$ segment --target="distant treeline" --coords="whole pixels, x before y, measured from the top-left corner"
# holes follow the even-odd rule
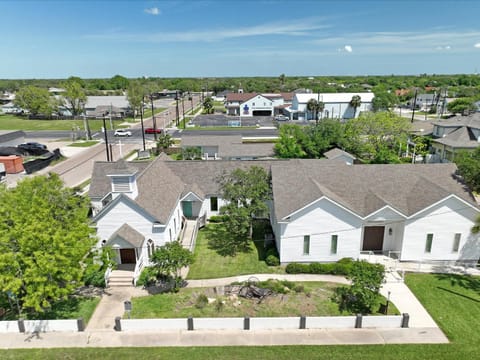
[[[144,84],[147,88],[157,90],[172,89],[188,92],[210,91],[216,93],[226,90],[237,91],[240,87],[245,92],[287,92],[299,89],[309,89],[315,92],[356,92],[367,91],[378,92],[417,88],[421,91],[431,92],[448,91],[447,96],[466,97],[473,97],[479,95],[480,76],[463,74],[453,75],[431,75],[425,74],[413,76],[400,75],[376,76],[315,76],[311,77],[291,76],[282,74],[277,77],[231,77],[217,78],[143,78],[129,79],[120,75],[116,75],[111,78],[85,79],[75,78],[82,83],[87,95],[114,94],[120,94],[127,88],[130,81],[136,80]],[[0,79],[0,92],[9,91],[17,91],[24,86],[29,85],[46,88],[53,87],[61,88],[66,79]]]

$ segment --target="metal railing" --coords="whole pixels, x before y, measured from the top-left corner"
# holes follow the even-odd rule
[[[108,287],[109,278],[111,274],[112,270],[112,268],[110,265],[105,272],[104,277],[105,283],[105,287]]]
[[[139,260],[135,265],[135,267],[133,277],[133,285],[136,286],[136,284],[141,273],[144,267],[144,258],[143,253]]]

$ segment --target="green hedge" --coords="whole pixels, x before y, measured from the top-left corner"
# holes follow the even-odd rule
[[[344,275],[348,275],[352,267],[354,260],[350,258],[344,258],[335,263],[318,263],[318,262],[307,264],[295,263],[291,263],[286,266],[286,272],[290,274],[298,274],[302,273],[311,274],[321,274]]]

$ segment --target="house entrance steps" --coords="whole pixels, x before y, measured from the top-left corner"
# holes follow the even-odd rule
[[[121,287],[133,287],[133,280],[134,274],[135,264],[119,264],[116,269],[111,272],[108,278],[108,288]]]
[[[197,220],[191,220],[187,219],[185,223],[185,228],[181,239],[181,243],[184,248],[188,249],[193,252],[195,244],[197,233],[198,228],[198,224]],[[180,270],[180,276],[184,279],[188,276],[189,267],[185,267]]]

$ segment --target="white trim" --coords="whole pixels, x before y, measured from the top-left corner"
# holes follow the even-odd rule
[[[180,198],[179,202],[180,201],[181,202],[191,194],[201,202],[203,202],[203,200],[196,194],[192,191],[189,191],[184,197]]]
[[[426,211],[451,198],[454,198],[462,203],[466,204],[467,205],[474,210],[480,213],[480,209],[479,209],[472,204],[462,199],[456,195],[455,194],[451,194],[446,197],[432,204],[413,214],[407,217],[407,219],[411,219],[416,217],[419,214]],[[462,209],[455,209],[455,211],[460,210]]]
[[[109,212],[114,206],[122,200],[126,200],[126,204],[127,203],[134,207],[137,213],[141,214],[150,221],[159,223],[158,219],[153,216],[149,213],[132,199],[128,196],[122,193],[117,196],[104,207],[92,218],[92,222],[96,222]]]
[[[406,219],[407,219],[407,216],[402,213],[391,206],[390,205],[386,205],[381,208],[369,214],[362,219],[364,220],[368,220],[368,218],[373,216],[381,211],[386,210],[384,209],[389,209]],[[385,221],[389,221],[389,219],[385,219]],[[373,221],[375,221],[374,219]]]
[[[285,220],[289,217],[293,216],[299,212],[300,212],[309,207],[322,200],[326,200],[329,201],[344,210],[359,218],[363,220],[363,218],[354,212],[331,199],[326,196],[321,196],[321,197],[304,206],[293,212],[281,218],[283,219],[280,220]]]

